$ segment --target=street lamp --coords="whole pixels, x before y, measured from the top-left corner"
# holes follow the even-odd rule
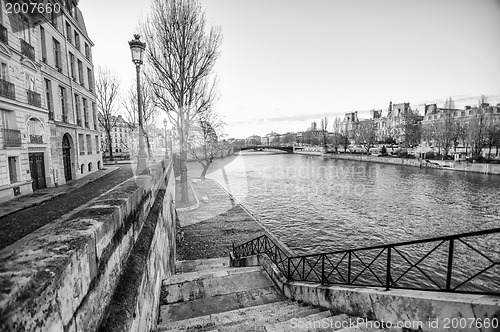
[[[147,155],[145,149],[143,126],[142,101],[140,86],[140,67],[143,62],[144,51],[147,43],[140,41],[140,35],[136,34],[134,36],[135,39],[128,42],[131,50],[132,60],[136,67],[137,81],[137,93],[138,105],[139,139],[139,149],[137,165],[137,174],[141,173],[146,169],[147,165],[146,166]]]
[[[167,131],[168,121],[165,119],[164,118],[163,125],[164,123],[165,135],[165,160],[168,159],[168,144]]]

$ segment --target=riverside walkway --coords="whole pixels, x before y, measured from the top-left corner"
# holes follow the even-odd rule
[[[194,210],[178,211],[179,224],[180,228],[178,232],[177,247],[177,260],[189,260],[222,257],[228,257],[233,243],[237,244],[242,243],[263,234],[264,230],[259,223],[214,180],[208,179],[203,180],[192,178],[190,184],[200,205]]]

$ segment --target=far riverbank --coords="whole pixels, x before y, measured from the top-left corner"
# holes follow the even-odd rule
[[[333,159],[352,160],[356,161],[371,162],[390,164],[411,166],[423,168],[433,168],[456,171],[500,175],[500,164],[472,163],[467,162],[447,161],[403,158],[383,157],[368,155],[340,154],[322,154],[323,157]]]

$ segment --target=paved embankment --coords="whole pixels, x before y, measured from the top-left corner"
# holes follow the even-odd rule
[[[200,203],[197,209],[189,211],[178,211],[180,229],[177,244],[177,260],[188,260],[221,257],[228,257],[233,242],[237,245],[259,236],[264,232],[262,226],[214,180],[208,179],[192,179],[191,184]]]
[[[411,166],[426,168],[435,168],[445,170],[490,174],[500,175],[500,164],[471,163],[465,162],[445,161],[447,162],[430,160],[429,161],[416,159],[383,157],[364,155],[342,154],[331,154],[323,156],[331,159],[354,160],[356,161],[371,162]]]

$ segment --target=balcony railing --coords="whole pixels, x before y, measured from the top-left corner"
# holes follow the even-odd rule
[[[31,135],[30,133],[30,143],[33,144],[43,144],[43,136],[41,135]]]
[[[0,79],[0,96],[15,100],[15,88],[14,84],[3,79]]]
[[[500,235],[500,228],[392,244],[311,254],[292,257],[271,239],[264,235],[233,248],[233,257],[238,258],[265,253],[270,258],[289,281],[305,281],[326,284],[336,284],[366,287],[383,287],[387,289],[393,288],[448,292],[487,294],[500,294],[500,281],[497,277],[496,269],[500,264],[500,256],[493,243],[498,243]]]
[[[30,90],[27,90],[27,96],[28,104],[38,107],[41,107],[41,96],[40,94]]]
[[[0,42],[2,42],[6,44],[8,44],[8,32],[7,28],[0,24]]]
[[[2,130],[4,137],[4,147],[21,147],[21,134],[20,130],[3,128]]]
[[[34,61],[35,61],[35,50],[33,46],[24,40],[22,39],[20,39],[21,45],[21,53],[31,60]]]

